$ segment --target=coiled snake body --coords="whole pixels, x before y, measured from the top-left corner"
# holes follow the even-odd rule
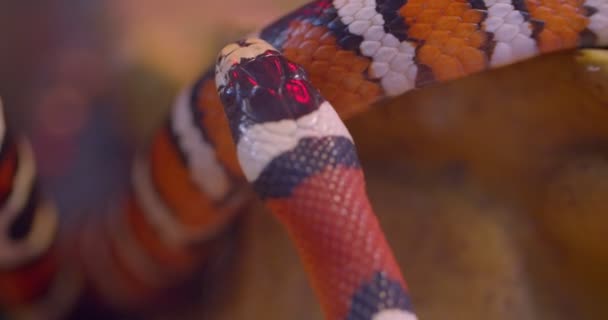
[[[299,8],[262,30],[252,38],[227,45],[219,55],[215,70],[209,71],[177,98],[166,125],[157,132],[148,149],[141,152],[134,165],[132,195],[112,215],[110,227],[98,237],[89,236],[83,240],[83,261],[95,261],[90,249],[107,253],[100,265],[85,263],[84,271],[101,295],[115,303],[132,303],[167,285],[172,280],[192,272],[192,266],[204,262],[213,253],[202,245],[223,230],[251,196],[250,185],[286,227],[297,246],[327,319],[371,319],[378,320],[415,319],[407,288],[366,196],[364,180],[352,139],[341,120],[369,109],[375,102],[435,83],[454,79],[554,51],[578,48],[598,48],[608,46],[608,0],[408,0],[318,0]],[[33,247],[41,257],[51,245]],[[2,163],[12,162],[3,144]],[[108,235],[109,230],[122,230],[121,237]],[[32,260],[30,255],[22,257],[22,264]],[[3,238],[0,248],[11,241]]]

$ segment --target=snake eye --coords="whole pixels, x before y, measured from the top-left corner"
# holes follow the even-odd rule
[[[219,91],[220,98],[225,107],[233,107],[235,102],[236,102],[236,92],[233,86],[227,85],[222,87],[221,87]]]

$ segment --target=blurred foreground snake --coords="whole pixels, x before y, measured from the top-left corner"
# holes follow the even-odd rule
[[[136,309],[165,295],[165,289],[190,276],[217,253],[214,241],[252,199],[252,189],[288,231],[295,244],[327,319],[416,320],[407,286],[367,198],[364,179],[353,140],[342,121],[367,110],[377,102],[419,88],[556,51],[579,48],[600,48],[608,45],[608,0],[318,0],[295,10],[249,38],[227,45],[221,52],[214,67],[178,96],[166,122],[156,133],[149,146],[140,151],[133,165],[131,193],[107,214],[83,224],[77,239],[79,268],[73,273],[81,274],[83,283],[73,296],[85,291],[112,308]],[[0,220],[3,237],[0,241],[0,299],[10,315],[61,314],[75,300],[57,299],[56,294],[67,281],[61,255],[57,253],[55,212],[37,192],[34,166],[26,142],[13,137],[4,130],[0,158],[0,199],[3,204]],[[53,309],[65,305],[61,312]]]

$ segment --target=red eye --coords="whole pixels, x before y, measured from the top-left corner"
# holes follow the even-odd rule
[[[302,82],[301,80],[294,80],[292,79],[285,84],[285,88],[288,94],[293,97],[295,101],[302,104],[306,104],[310,103],[310,98],[311,100],[310,94],[306,86]]]

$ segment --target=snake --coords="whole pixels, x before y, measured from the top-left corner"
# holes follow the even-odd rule
[[[411,91],[559,51],[608,47],[608,0],[313,0],[243,39],[229,44],[221,50],[214,65],[177,96],[163,125],[157,130],[147,146],[141,148],[133,163],[130,192],[102,218],[84,224],[79,240],[83,277],[100,299],[117,308],[141,306],[179,279],[186,279],[218,253],[216,241],[257,196],[285,228],[295,244],[326,319],[373,320],[417,320],[408,287],[366,194],[365,180],[353,139],[342,122],[387,100]],[[35,206],[13,205],[13,193],[34,195],[21,189],[24,182],[17,173],[15,150],[4,130],[0,156],[0,197],[0,225],[4,227],[0,247],[8,253],[0,255],[0,285],[19,278],[24,269],[42,268],[55,245],[51,232],[28,227],[20,239],[10,238],[18,216],[29,217],[28,224],[34,226]],[[18,301],[12,297],[0,297],[3,305],[29,304],[35,295],[26,295]],[[42,286],[48,286],[55,273],[49,271]]]

